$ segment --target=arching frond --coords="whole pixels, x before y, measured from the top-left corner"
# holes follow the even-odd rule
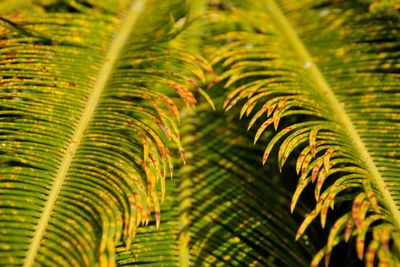
[[[182,140],[187,156],[187,165],[180,168],[173,180],[166,182],[168,194],[162,208],[162,221],[159,231],[156,231],[155,220],[151,221],[149,227],[140,228],[129,252],[124,252],[121,246],[118,264],[130,266],[137,264],[152,266],[307,266],[315,250],[314,242],[317,236],[306,236],[298,243],[293,243],[297,226],[294,218],[289,211],[288,192],[274,175],[274,169],[262,167],[259,158],[263,151],[253,146],[250,136],[243,135],[243,129],[240,124],[232,123],[230,127],[226,127],[226,121],[231,119],[222,113],[213,113],[198,106],[197,113],[191,111],[185,112],[181,125]]]
[[[196,101],[192,92],[199,89],[196,83],[204,78],[200,66],[209,67],[202,60],[167,46],[165,42],[182,28],[180,19],[186,13],[183,1],[121,0],[117,1],[43,1],[13,9],[0,20],[0,114],[0,265],[95,266],[115,266],[115,246],[121,242],[128,249],[139,224],[148,224],[152,210],[159,225],[159,203],[165,196],[165,176],[172,171],[172,155],[170,149],[173,144],[183,154],[175,121],[179,118],[178,107],[170,96],[173,91],[192,107]]]
[[[368,267],[378,262],[382,266],[396,266],[400,263],[398,238],[400,233],[399,170],[399,85],[399,20],[395,5],[385,5],[384,13],[376,2],[370,4],[365,1],[275,1],[266,0],[240,4],[240,8],[228,7],[229,12],[224,12],[226,17],[213,15],[215,40],[220,42],[220,47],[215,49],[213,63],[216,69],[223,69],[218,80],[224,80],[225,86],[229,91],[225,103],[226,110],[242,102],[241,115],[250,116],[249,128],[256,127],[255,141],[261,138],[266,129],[273,126],[277,132],[271,141],[267,144],[263,159],[265,163],[272,152],[277,153],[280,169],[293,154],[297,153],[296,170],[300,177],[291,204],[292,211],[305,188],[312,185],[316,202],[315,208],[305,218],[298,231],[297,238],[301,237],[310,223],[318,217],[324,227],[329,209],[342,202],[347,206],[347,210],[331,229],[326,246],[313,260],[312,265],[316,266],[323,257],[327,263],[332,249],[341,240],[355,239],[358,258],[363,259]]]

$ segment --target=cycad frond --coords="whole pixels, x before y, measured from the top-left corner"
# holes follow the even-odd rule
[[[196,101],[191,91],[196,89],[196,75],[203,79],[202,71],[192,62],[205,63],[182,52],[169,49],[164,42],[176,32],[175,22],[184,15],[185,5],[180,1],[156,1],[149,0],[121,1],[85,1],[46,2],[14,10],[0,21],[0,59],[1,63],[0,90],[0,230],[0,265],[115,266],[115,246],[121,239],[128,248],[139,224],[148,223],[151,211],[155,211],[157,226],[159,221],[159,197],[163,198],[165,191],[164,176],[172,171],[172,159],[169,147],[174,143],[182,153],[175,121],[178,116],[178,109],[169,94],[175,90],[189,106]],[[156,184],[161,184],[161,193],[156,190]],[[182,66],[186,71],[175,72]]]
[[[397,50],[399,42],[399,19],[393,5],[388,7],[392,12],[380,13],[363,1],[279,1],[279,5],[274,1],[254,1],[244,9],[232,9],[230,19],[216,19],[216,25],[224,23],[227,27],[214,26],[220,34],[214,38],[222,44],[215,54],[214,63],[216,69],[224,68],[219,80],[226,80],[225,86],[231,90],[224,105],[228,109],[240,102],[244,102],[240,115],[255,113],[251,117],[249,128],[258,125],[255,141],[257,141],[268,126],[274,126],[278,131],[265,150],[263,161],[267,160],[274,147],[279,145],[278,160],[280,169],[292,153],[299,150],[296,169],[300,176],[292,202],[292,211],[302,191],[310,184],[315,183],[314,195],[317,202],[315,209],[306,216],[298,231],[297,238],[301,236],[312,221],[319,216],[324,227],[328,209],[339,202],[348,200],[348,212],[341,217],[331,229],[327,245],[313,260],[315,266],[324,257],[328,262],[331,249],[341,240],[348,240],[354,235],[359,259],[365,258],[366,266],[372,266],[377,258],[380,264],[394,266],[399,263],[400,204],[399,167],[400,146],[398,141],[399,131],[399,58]],[[365,249],[365,239],[372,238]]]
[[[117,263],[131,266],[137,264],[152,266],[307,266],[315,251],[314,236],[307,236],[297,244],[293,243],[297,227],[295,220],[289,212],[289,194],[273,175],[274,168],[261,166],[259,157],[262,153],[260,147],[254,148],[250,136],[244,133],[242,125],[233,123],[226,127],[226,121],[232,120],[226,114],[207,111],[199,105],[196,113],[192,111],[185,112],[180,129],[188,163],[179,170],[172,181],[167,181],[167,197],[162,206],[162,221],[159,231],[156,231],[155,220],[151,221],[150,225],[139,229],[129,252],[125,252],[121,246]]]

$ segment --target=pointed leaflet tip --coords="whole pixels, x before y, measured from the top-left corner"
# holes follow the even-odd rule
[[[319,198],[319,197],[322,187],[323,184],[328,174],[327,174],[325,169],[323,168],[322,168],[319,173],[318,177],[317,182],[314,193],[315,193],[315,198],[317,202]]]
[[[166,154],[167,161],[168,165],[167,163],[168,166],[170,178],[172,179],[173,175],[174,167],[173,168],[172,156],[171,158],[170,153],[168,149],[167,149],[165,154]]]
[[[370,243],[365,254],[365,266],[368,267],[373,267],[374,265],[374,263],[376,252],[379,246],[379,242],[374,236],[374,238]],[[376,229],[375,227],[374,231],[374,233]]]
[[[324,227],[328,211],[328,210],[330,206],[333,210],[333,205],[334,199],[336,195],[339,191],[335,185],[331,185],[323,194],[323,195],[327,194],[323,201],[321,213],[321,223],[323,226]]]
[[[156,226],[157,230],[159,229],[160,221],[160,206],[158,201],[158,197],[156,191],[154,191],[156,190],[152,191],[151,195],[153,202],[154,206],[154,210],[156,221]],[[150,213],[149,216],[150,218]]]
[[[305,219],[303,221],[298,230],[296,234],[295,240],[297,241],[304,233],[307,228],[312,221],[316,218],[317,214],[316,210],[313,210],[311,213],[307,214]]]
[[[375,221],[383,219],[384,218],[380,215],[375,214],[370,216],[363,222],[362,228],[361,226],[361,231],[358,231],[356,242],[356,250],[358,258],[361,260],[363,259],[364,250],[365,242],[365,237],[370,225]]]
[[[318,267],[320,262],[324,256],[330,254],[330,252],[327,252],[326,246],[320,250],[318,252],[314,257],[310,265],[312,267]],[[336,246],[339,242],[341,240],[337,237],[338,238],[335,238],[332,244],[332,247]],[[325,264],[327,264],[327,258],[325,258]],[[330,256],[331,255],[327,256],[330,257]]]
[[[325,153],[323,157],[324,161],[324,167],[327,172],[328,172],[331,166],[330,165],[330,160],[333,154],[336,150],[336,149],[334,146],[333,148],[329,148]]]
[[[358,230],[359,230],[360,232],[362,223],[363,218],[361,218],[361,205],[364,200],[366,196],[367,195],[363,192],[359,193],[361,194],[358,194],[353,203],[352,208],[352,213],[353,219]]]
[[[351,236],[353,230],[354,224],[354,220],[351,218],[350,218],[347,223],[345,230],[344,238],[345,242],[348,242]]]
[[[389,245],[391,234],[393,230],[391,225],[388,225],[382,229],[382,233],[380,239],[382,247],[387,253],[390,249]]]
[[[310,264],[310,267],[318,267],[319,264],[322,259],[323,258],[325,253],[324,249],[321,249],[313,258]]]
[[[305,141],[307,140],[307,133],[303,132],[306,131],[301,129],[293,132],[290,136],[285,139],[279,149],[278,154],[278,165],[280,169],[281,170],[287,159],[290,157],[291,153]]]
[[[183,150],[179,150],[180,155],[182,159],[184,166],[186,164],[186,160],[185,151]]]
[[[367,197],[375,211],[378,213],[380,213],[380,208],[377,202],[377,200],[374,193],[370,182],[364,182],[363,184],[365,191],[367,195]]]
[[[156,213],[155,211],[156,223],[156,229],[159,230],[160,222],[160,213],[158,210]]]
[[[267,148],[264,153],[262,160],[262,163],[264,166],[269,156],[270,152],[271,151],[267,149],[269,148]]]
[[[357,257],[361,260],[363,260],[364,252],[365,240],[364,236],[361,236],[359,235],[356,240],[356,247]]]
[[[305,147],[300,154],[296,162],[296,174],[299,175],[301,170],[301,167],[303,163],[305,158],[308,154],[310,152],[310,148],[309,147]]]
[[[300,196],[300,195],[304,189],[309,183],[310,182],[310,178],[309,177],[302,176],[299,180],[295,191],[292,198],[290,208],[291,213],[293,213],[295,207]]]
[[[330,204],[331,211],[332,210],[334,210],[334,205],[335,201],[333,198]]]
[[[234,90],[226,96],[225,100],[223,104],[223,109],[226,110],[228,106],[228,105],[232,105],[231,103],[232,101],[240,91],[237,89],[235,90]]]
[[[323,206],[325,207],[322,207],[321,211],[320,220],[322,228],[323,230],[325,227],[326,221],[328,210],[329,207],[327,206]]]
[[[195,90],[201,94],[206,100],[214,111],[216,110],[214,103],[210,96],[198,85],[197,84],[194,80],[190,79],[189,82]]]
[[[270,117],[274,111],[276,107],[278,104],[277,99],[275,98],[273,98],[266,103],[268,105],[267,116],[268,117]]]
[[[280,112],[283,108],[287,102],[287,97],[284,97],[279,101],[275,110],[274,111],[273,117],[274,123],[274,129],[277,130],[279,125],[279,123],[281,116]]]
[[[301,169],[301,176],[303,176],[307,174],[308,172],[308,167],[312,159],[312,158],[311,154],[308,154],[305,158],[302,164]]]
[[[314,209],[309,213],[308,213],[300,226],[296,235],[296,240],[303,234],[309,225],[318,215],[321,212],[322,206],[323,201],[325,200],[328,194],[328,190],[321,195],[321,196]]]
[[[318,132],[321,129],[318,127],[313,127],[310,132],[309,139],[309,145],[311,152],[311,153],[314,158],[316,155],[316,139]]]
[[[257,102],[254,102],[252,105],[247,108],[246,112],[246,116],[249,116],[250,114],[256,106]]]
[[[326,250],[329,254],[332,251],[333,247],[334,241],[337,237],[340,232],[344,229],[349,219],[351,220],[351,215],[348,213],[347,213],[337,220],[331,228],[328,238]]]
[[[275,135],[269,143],[264,153],[263,158],[263,163],[264,165],[270,153],[275,145],[281,138],[295,129],[299,128],[301,126],[305,124],[297,124],[295,125],[289,126],[282,130],[278,132],[279,133]]]
[[[140,202],[137,204],[137,208],[136,211],[137,209],[136,216],[137,214],[136,219],[137,217],[136,222],[136,227],[139,226],[142,221],[142,219],[143,211],[142,206]]]
[[[326,253],[325,255],[324,262],[326,267],[330,266],[329,265],[329,264],[331,253]]]
[[[312,183],[314,183],[316,179],[318,176],[318,174],[323,162],[323,159],[321,158],[317,158],[315,162],[316,162],[313,168],[312,167],[311,178]]]
[[[173,139],[178,148],[179,152],[184,164],[186,164],[186,159],[184,150],[182,145],[179,139],[174,137]]]
[[[249,115],[254,108],[257,104],[257,98],[252,98],[248,100],[247,100],[243,106],[242,107],[240,113],[240,118],[242,118],[245,113],[247,117]],[[248,95],[248,99],[250,96],[251,95]]]
[[[262,115],[267,110],[268,106],[267,107],[268,101],[267,103],[263,105],[260,109],[252,118],[249,123],[247,130],[249,130],[254,124]]]
[[[362,223],[365,219],[365,217],[371,205],[369,201],[367,200],[366,200],[362,202],[360,209],[360,219]]]
[[[267,127],[273,123],[273,119],[271,118],[270,118],[264,122],[257,131],[254,139],[254,144],[256,144],[256,143],[260,137],[261,135]]]
[[[330,191],[328,190],[326,190],[320,197],[317,204],[317,207],[320,206],[320,220],[322,228],[326,227],[325,226],[329,205],[327,204],[329,201],[328,197],[332,197],[330,195]]]
[[[280,116],[273,116],[274,126],[275,132],[278,128],[280,119]],[[274,115],[276,114],[275,112]]]

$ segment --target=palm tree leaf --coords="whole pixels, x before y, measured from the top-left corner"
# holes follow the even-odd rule
[[[157,232],[154,217],[150,222],[149,227],[140,228],[129,251],[124,251],[122,245],[117,250],[118,266],[146,265],[151,266],[301,266],[307,266],[315,250],[314,242],[318,237],[311,235],[306,237],[296,244],[292,244],[296,231],[296,222],[289,212],[287,199],[289,194],[269,168],[262,167],[259,163],[259,156],[262,152],[260,147],[254,148],[251,142],[251,136],[244,133],[241,124],[232,123],[230,127],[226,127],[226,121],[233,119],[221,112],[211,113],[208,106],[199,104],[196,111],[184,110],[184,117],[180,125],[180,129],[183,136],[182,141],[186,151],[188,164],[179,169],[173,181],[167,181],[167,198],[163,205],[161,226]],[[304,209],[300,209],[296,212],[304,212]]]
[[[241,114],[251,116],[249,127],[259,126],[255,141],[259,139],[268,126],[273,125],[278,132],[269,143],[264,153],[263,162],[278,148],[278,159],[280,169],[292,152],[302,149],[297,161],[297,172],[301,175],[292,203],[292,210],[303,190],[308,184],[315,183],[316,208],[306,216],[297,233],[299,238],[310,223],[319,215],[324,226],[328,208],[337,204],[341,196],[351,196],[351,201],[346,201],[348,208],[347,215],[338,220],[341,231],[332,228],[327,247],[319,252],[311,265],[317,265],[325,254],[328,262],[331,249],[346,235],[347,241],[350,232],[359,237],[358,244],[364,243],[367,227],[372,241],[366,251],[360,244],[357,249],[360,259],[365,254],[367,265],[374,265],[374,258],[383,265],[398,262],[399,249],[394,241],[400,229],[398,170],[399,145],[398,138],[398,109],[400,104],[398,100],[398,26],[399,20],[395,5],[384,5],[388,12],[381,11],[376,1],[370,5],[361,1],[346,2],[336,1],[283,1],[252,1],[250,5],[238,4],[240,8],[231,9],[230,18],[217,21],[214,27],[215,40],[220,41],[221,49],[214,50],[214,68],[223,70],[217,81],[224,80],[226,88],[230,90],[224,105],[228,109],[240,102],[244,102]],[[384,241],[380,238],[382,231],[386,231]],[[222,29],[220,25],[230,25]],[[363,224],[372,217],[371,222]]]
[[[0,22],[0,58],[1,64],[0,89],[0,207],[0,226],[2,234],[0,241],[0,264],[31,266],[35,264],[67,266],[115,266],[115,246],[122,239],[128,249],[138,225],[149,223],[151,210],[155,213],[157,226],[159,221],[159,198],[164,196],[165,189],[158,190],[156,184],[164,184],[165,175],[172,170],[171,146],[176,146],[183,153],[173,116],[179,115],[172,92],[178,95],[189,105],[195,105],[194,86],[203,76],[201,68],[193,66],[192,60],[206,64],[198,58],[168,47],[165,42],[177,33],[176,24],[186,11],[181,1],[169,1],[155,4],[152,0],[100,2],[91,1],[49,2],[12,10]],[[178,67],[186,70],[178,73]]]

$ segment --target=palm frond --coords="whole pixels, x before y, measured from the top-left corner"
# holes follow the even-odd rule
[[[162,206],[162,222],[158,232],[153,218],[149,226],[140,228],[128,253],[119,247],[119,266],[147,265],[152,266],[308,266],[311,257],[316,252],[314,242],[318,237],[310,235],[304,237],[298,244],[293,244],[297,224],[294,217],[289,213],[288,192],[274,175],[274,168],[262,167],[259,158],[262,153],[260,147],[254,148],[250,136],[245,134],[240,124],[232,123],[230,127],[226,127],[226,121],[233,119],[222,113],[211,113],[209,109],[200,104],[195,112],[187,110],[184,114],[180,126],[188,164],[180,168],[173,180],[166,183],[168,195]]]
[[[341,240],[356,239],[357,253],[360,259],[365,258],[365,264],[370,267],[377,261],[383,266],[396,266],[400,263],[398,240],[400,226],[398,169],[400,152],[398,138],[399,79],[398,68],[399,20],[394,5],[387,6],[390,12],[380,12],[371,5],[362,1],[294,1],[286,0],[277,1],[254,1],[239,8],[231,8],[227,19],[215,16],[215,40],[220,42],[220,47],[215,50],[213,62],[215,69],[222,69],[219,80],[225,80],[225,87],[230,90],[225,102],[226,110],[242,102],[241,116],[246,115],[251,116],[249,127],[257,127],[256,142],[268,127],[273,126],[278,132],[268,144],[262,162],[266,162],[271,152],[277,153],[280,169],[293,153],[297,153],[296,170],[300,177],[291,204],[293,210],[303,190],[314,183],[315,208],[305,218],[297,233],[297,238],[303,235],[308,225],[319,216],[323,227],[330,208],[343,201],[348,209],[331,229],[327,244],[315,258],[311,265],[316,266],[324,256],[327,263],[333,247]]]
[[[198,89],[196,85],[204,76],[198,65],[208,66],[205,62],[184,52],[169,48],[166,43],[179,29],[176,25],[185,13],[185,5],[179,0],[160,2],[149,0],[131,1],[73,1],[40,3],[13,10],[0,20],[0,59],[1,63],[0,90],[0,230],[0,265],[115,266],[115,246],[120,242],[129,247],[138,225],[148,223],[151,211],[155,212],[157,227],[160,219],[159,204],[165,193],[165,176],[173,170],[170,148],[174,145],[183,154],[175,122],[180,112],[170,95],[173,91],[192,107],[196,101],[192,92]],[[178,67],[187,70],[177,72]]]

